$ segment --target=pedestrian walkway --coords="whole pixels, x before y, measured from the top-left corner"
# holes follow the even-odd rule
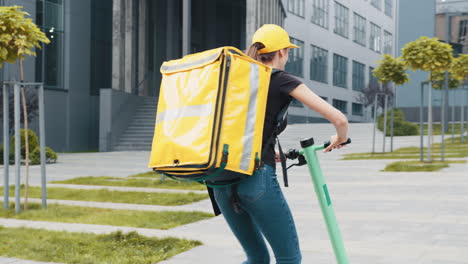
[[[345,148],[325,154],[319,154],[322,169],[326,180],[349,257],[350,263],[367,264],[390,264],[401,263],[424,264],[467,264],[468,226],[468,164],[455,164],[438,172],[381,172],[385,165],[396,160],[340,160],[343,153],[370,152],[372,147],[372,124],[351,124],[350,133],[353,143]],[[167,264],[211,263],[238,264],[244,261],[244,254],[221,216],[167,230],[161,230],[95,225],[71,224],[9,219],[0,219],[0,226],[25,226],[75,232],[109,233],[118,230],[134,230],[143,235],[152,236],[173,236],[201,241],[205,244],[160,263]],[[283,189],[296,221],[304,263],[328,264],[336,263],[312,184],[306,167],[293,167],[289,173],[290,187]],[[60,163],[48,166],[49,180],[59,180],[87,176],[123,176],[146,171],[148,152],[113,152],[111,153],[63,154],[59,156]],[[310,133],[318,144],[328,139],[333,132],[333,126],[325,124],[291,125],[281,137],[285,149],[298,148],[300,139],[304,139]],[[399,137],[394,139],[394,149],[419,145],[419,137]],[[189,210],[211,211],[209,200],[184,207]],[[382,150],[382,133],[376,139],[377,150]],[[111,208],[121,208],[127,205],[110,203]],[[143,206],[145,210],[160,210],[153,206]],[[36,180],[40,174],[36,171],[31,174]],[[386,150],[390,150],[390,142],[387,137]],[[98,203],[89,203],[88,206],[98,206]],[[71,201],[48,201],[67,203]],[[441,142],[437,135],[434,141]],[[69,170],[67,164],[74,168]]]
[[[46,262],[30,261],[14,258],[10,258],[0,257],[0,264],[57,264],[59,263]]]

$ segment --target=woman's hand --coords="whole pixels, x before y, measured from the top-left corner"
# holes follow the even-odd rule
[[[341,145],[341,144],[346,142],[347,140],[347,138],[340,138],[336,135],[332,136],[331,135],[330,141],[330,145],[323,151],[325,152],[329,152],[333,149],[338,149],[343,147],[346,145]]]

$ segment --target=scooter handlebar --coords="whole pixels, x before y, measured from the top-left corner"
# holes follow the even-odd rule
[[[301,155],[299,151],[295,149],[290,149],[285,153],[285,157],[288,159],[292,160],[296,159]],[[345,142],[340,145],[346,145],[351,143],[351,138],[347,138],[349,139]],[[332,142],[328,141],[324,143],[324,148],[327,148],[331,143]]]
[[[285,153],[285,157],[292,160],[297,159],[300,155],[299,151],[295,149],[291,149],[289,150]]]
[[[349,139],[345,142],[341,144],[339,144],[343,146],[351,143],[351,138],[347,138]],[[332,142],[328,141],[324,143],[324,148],[327,148],[331,143]]]

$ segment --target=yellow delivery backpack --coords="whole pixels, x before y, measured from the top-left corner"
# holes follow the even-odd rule
[[[153,170],[177,179],[196,181],[212,187],[231,185],[253,174],[261,165],[263,131],[271,68],[254,60],[235,47],[223,47],[189,55],[179,59],[166,62],[161,66],[162,80],[160,90],[154,135],[149,165]]]

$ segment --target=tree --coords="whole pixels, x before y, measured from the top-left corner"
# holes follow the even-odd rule
[[[23,61],[27,55],[36,56],[35,49],[33,48],[41,48],[41,43],[50,43],[50,40],[45,35],[30,18],[25,17],[30,15],[23,11],[21,6],[0,6],[0,69],[4,62],[14,64],[17,60],[19,64],[21,82],[24,82]],[[28,137],[26,133],[25,136],[26,156],[25,154],[26,166],[25,209],[27,209],[28,188],[29,176],[29,156]],[[22,86],[21,92],[23,107],[23,114],[25,133],[28,131],[28,117],[25,90]]]
[[[366,107],[370,106],[370,105],[374,104],[377,94],[383,94],[388,95],[389,101],[389,103],[392,103],[393,97],[393,92],[391,88],[388,84],[380,85],[376,82],[370,82],[367,87],[365,87],[357,97],[356,99],[360,102]],[[381,95],[378,99],[377,103],[377,107],[384,108],[384,99]]]
[[[413,71],[420,70],[432,72],[444,72],[449,68],[452,62],[453,58],[452,52],[453,50],[451,45],[441,42],[436,38],[422,37],[414,41],[407,43],[402,50],[402,60],[405,65],[410,67]]]
[[[422,37],[414,41],[407,43],[402,50],[402,55],[403,63],[408,66],[413,70],[421,70],[430,72],[430,80],[435,81],[437,87],[437,76],[449,70],[453,60],[452,47],[450,44],[440,42],[437,38]],[[429,134],[432,134],[432,120],[429,120]],[[442,133],[442,153],[444,148],[444,130]],[[442,115],[442,121],[445,125],[445,115]],[[429,149],[432,148],[432,144],[430,144]],[[442,160],[445,158],[442,154]]]
[[[431,72],[428,81],[431,81],[433,89],[439,90],[443,89],[445,81],[445,72],[439,72],[435,71],[437,72]],[[450,89],[454,89],[458,88],[461,84],[461,80],[454,75],[450,70],[449,72],[449,79],[448,88]]]
[[[406,68],[407,68],[401,58],[395,58],[390,55],[386,54],[382,56],[384,57],[379,63],[378,67],[372,72],[379,82],[385,84],[391,82],[395,83],[397,85],[401,85],[409,81],[409,77],[406,72]]]
[[[454,76],[456,78],[460,80],[468,80],[468,54],[460,54],[459,57],[455,58],[452,63],[450,67],[450,71]]]
[[[395,58],[391,55],[385,54],[376,69],[374,69],[373,73],[377,80],[385,86],[388,86],[389,83],[392,82],[396,85],[401,85],[409,81],[409,77],[406,71],[406,67],[401,58]],[[395,114],[392,106],[391,117],[391,151],[393,151],[393,142],[394,122],[394,118]],[[394,99],[392,91],[392,102]],[[393,106],[393,103],[389,104]]]

